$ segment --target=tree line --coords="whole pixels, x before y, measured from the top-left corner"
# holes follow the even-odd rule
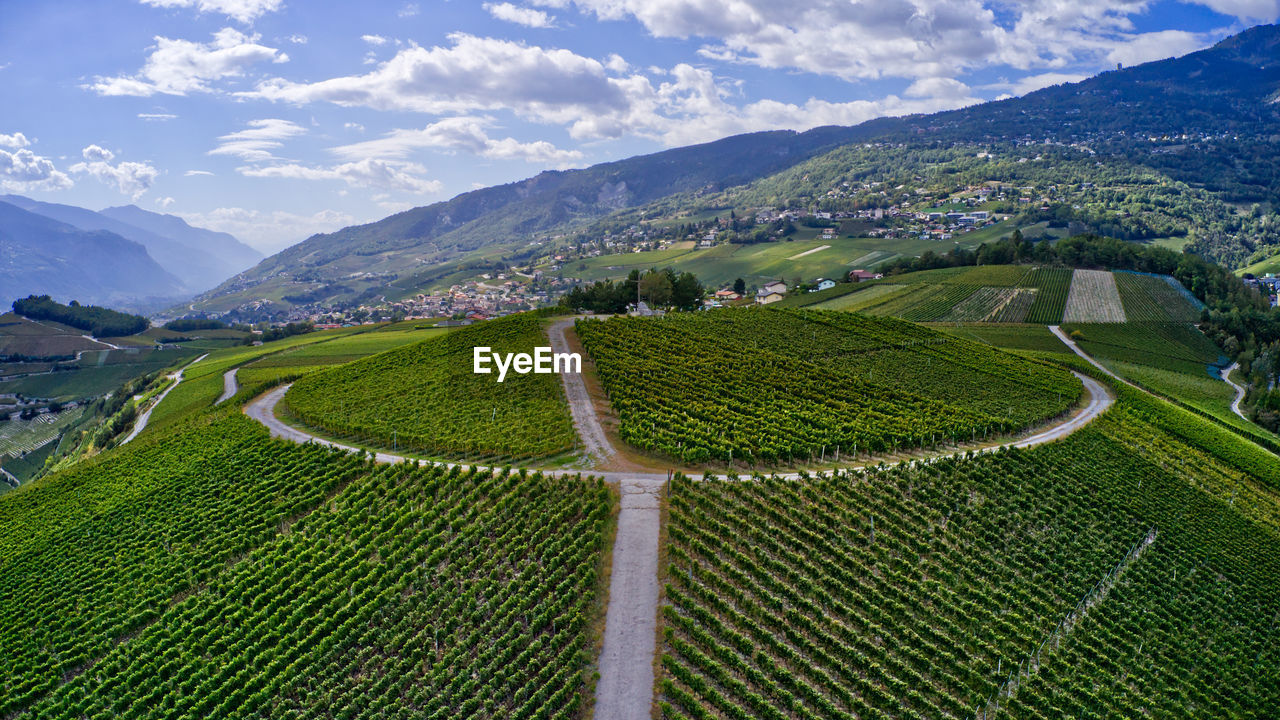
[[[640,270],[632,270],[626,279],[617,281],[608,280],[598,281],[590,285],[576,287],[561,297],[561,306],[570,311],[581,311],[586,310],[602,314],[616,314],[625,312],[630,305],[643,301],[652,307],[692,311],[698,309],[706,289],[693,273],[688,272],[676,273],[671,267],[663,270],[650,270],[642,274]]]
[[[123,337],[137,334],[146,330],[150,323],[146,317],[124,313],[106,308],[92,305],[81,305],[73,299],[68,306],[57,302],[48,295],[31,296],[24,299],[15,300],[12,305],[14,313],[33,320],[49,320],[83,330],[97,337]]]

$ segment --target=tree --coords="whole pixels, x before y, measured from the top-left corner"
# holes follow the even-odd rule
[[[744,280],[739,277],[734,281],[733,286],[733,291],[740,295],[744,295],[746,291],[746,284]]]
[[[640,293],[651,305],[660,306],[665,306],[670,303],[672,296],[673,284],[667,272],[650,271],[640,279]]]
[[[685,272],[679,274],[672,284],[671,302],[674,307],[684,310],[695,310],[699,307],[705,291],[703,286],[693,273]],[[670,269],[667,274],[674,274]]]

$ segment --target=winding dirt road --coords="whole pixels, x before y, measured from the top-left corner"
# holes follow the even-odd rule
[[[605,471],[591,473],[619,486],[621,499],[612,558],[611,579],[596,693],[595,717],[611,720],[649,720],[654,694],[654,660],[657,648],[657,615],[660,591],[658,562],[661,521],[661,496],[667,480],[666,474]],[[1028,448],[1062,439],[1098,418],[1116,401],[1113,393],[1103,384],[1081,373],[1072,373],[1084,384],[1086,407],[1044,429],[1004,445],[1020,448]],[[563,374],[562,379],[573,419],[589,455],[600,464],[617,454],[604,431],[580,374]],[[302,443],[310,442],[358,452],[362,449],[323,439],[286,424],[275,416],[275,409],[291,385],[280,386],[247,403],[243,412],[267,427],[272,436]],[[573,319],[558,321],[548,331],[555,352],[569,352],[565,331],[572,326]],[[374,459],[381,464],[408,461],[408,457],[377,451]],[[551,476],[580,477],[584,470],[547,470]],[[1080,355],[1093,362],[1055,327],[1053,331]],[[915,462],[926,462],[964,453],[960,451],[939,454]],[[992,452],[1004,446],[993,446],[979,452]],[[799,474],[784,474],[779,477],[797,479]]]
[[[146,427],[153,411],[165,398],[168,394],[182,382],[185,370],[208,356],[206,353],[168,376],[175,381],[159,395],[137,419],[133,429],[130,433],[119,445],[127,444],[139,435]]]
[[[1241,418],[1247,421],[1250,419],[1241,411],[1240,406],[1246,394],[1246,389],[1230,379],[1230,373],[1239,368],[1238,362],[1234,362],[1232,365],[1222,370],[1220,373],[1222,380],[1231,386],[1235,391],[1236,395],[1231,405],[1232,411]]]
[[[238,391],[239,387],[237,379],[238,368],[234,368],[224,373],[224,389],[223,393],[214,404],[219,405],[233,397]]]

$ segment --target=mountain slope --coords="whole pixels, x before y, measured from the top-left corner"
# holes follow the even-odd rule
[[[104,208],[99,214],[176,241],[186,246],[207,252],[219,261],[218,270],[226,277],[251,267],[264,259],[262,253],[245,244],[229,233],[215,231],[189,225],[184,219],[173,215],[150,212],[133,205]]]
[[[182,283],[185,294],[192,294],[216,285],[237,271],[232,264],[225,263],[215,253],[196,244],[181,241],[92,210],[64,204],[46,203],[15,195],[3,195],[0,200],[29,211],[86,231],[104,230],[143,245],[154,260]]]
[[[225,311],[266,297],[287,309],[289,302],[357,301],[376,297],[392,283],[402,292],[448,276],[462,258],[476,263],[508,262],[535,254],[538,241],[585,226],[605,216],[676,195],[691,199],[769,177],[845,145],[874,141],[909,147],[945,147],[959,143],[992,143],[1012,148],[1027,141],[1077,144],[1103,164],[1121,156],[1131,166],[1136,156],[1174,181],[1221,194],[1223,202],[1280,202],[1280,170],[1271,162],[1280,139],[1280,63],[1276,59],[1280,27],[1259,26],[1191,55],[1100,74],[1080,83],[1052,87],[1020,97],[932,115],[879,119],[852,128],[824,127],[804,133],[772,132],[750,134],[566,172],[547,172],[521,182],[469,192],[448,201],[407,211],[370,224],[311,238],[267,260],[202,297],[197,307]],[[1216,235],[1196,238],[1202,246],[1221,245],[1214,256],[1235,261],[1255,250],[1246,227],[1225,227],[1230,239],[1222,242]],[[1174,144],[1180,137],[1184,143],[1213,142],[1212,152],[1179,151]],[[1153,155],[1152,138],[1166,143],[1159,156]],[[922,164],[911,172],[928,174],[929,167]]]
[[[172,298],[180,296],[183,290],[180,282],[157,264],[142,245],[107,231],[85,231],[0,201],[0,301],[5,302],[32,294],[48,294],[62,301],[74,299],[82,302],[130,307],[140,298]]]

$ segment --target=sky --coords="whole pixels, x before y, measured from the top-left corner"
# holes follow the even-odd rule
[[[0,191],[95,209],[132,203],[232,234],[268,254],[307,237],[452,197],[472,189],[752,131],[855,124],[880,116],[938,111],[1025,93],[1106,70],[1189,53],[1253,25],[1280,19],[1280,0],[568,0],[340,2],[325,0],[0,0]]]

